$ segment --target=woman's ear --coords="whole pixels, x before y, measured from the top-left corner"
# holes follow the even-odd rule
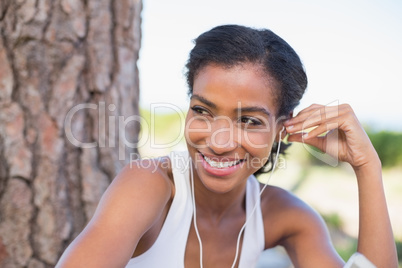
[[[289,114],[287,119],[289,119],[293,117],[293,112],[292,110]]]
[[[285,121],[293,117],[293,111],[291,111],[285,118],[278,123],[278,131],[275,140],[277,142],[279,142],[279,137],[280,137],[282,141],[287,135],[286,129],[283,124],[284,122]]]
[[[277,142],[279,142],[279,139],[283,140],[286,137],[287,133],[285,128],[282,123],[280,126],[280,129],[277,134],[275,140]]]

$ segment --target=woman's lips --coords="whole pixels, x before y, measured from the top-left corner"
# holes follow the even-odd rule
[[[218,177],[230,175],[237,171],[241,166],[242,162],[243,164],[244,159],[239,159],[224,157],[218,157],[220,158],[213,156],[214,157],[203,155],[202,153],[198,153],[198,157],[201,161],[201,164],[203,168],[204,168],[206,172],[214,176],[220,176]]]

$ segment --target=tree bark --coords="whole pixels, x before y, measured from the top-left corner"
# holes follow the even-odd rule
[[[140,127],[133,116],[138,114],[139,87],[137,63],[140,46],[141,0],[0,0],[0,267],[53,267],[64,249],[83,228],[92,215],[102,194],[116,174],[130,159],[137,156],[136,143]]]

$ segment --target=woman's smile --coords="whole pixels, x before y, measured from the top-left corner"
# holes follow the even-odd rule
[[[238,164],[245,159],[240,159],[224,157],[218,158],[219,157],[203,154],[201,153],[206,162],[210,165],[215,168],[225,168],[233,166]]]
[[[202,167],[204,168],[206,172],[214,176],[218,176],[218,177],[231,175],[232,174],[236,172],[242,165],[246,159],[240,159],[224,157],[218,157],[199,153],[196,157],[198,158],[196,159],[201,159]]]

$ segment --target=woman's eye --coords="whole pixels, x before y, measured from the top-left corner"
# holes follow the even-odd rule
[[[247,125],[256,126],[262,125],[261,121],[255,118],[247,117],[242,117],[240,120],[242,121],[240,122]]]
[[[202,115],[207,115],[209,114],[208,111],[203,108],[196,106],[195,107],[191,107],[192,110],[196,113]]]

